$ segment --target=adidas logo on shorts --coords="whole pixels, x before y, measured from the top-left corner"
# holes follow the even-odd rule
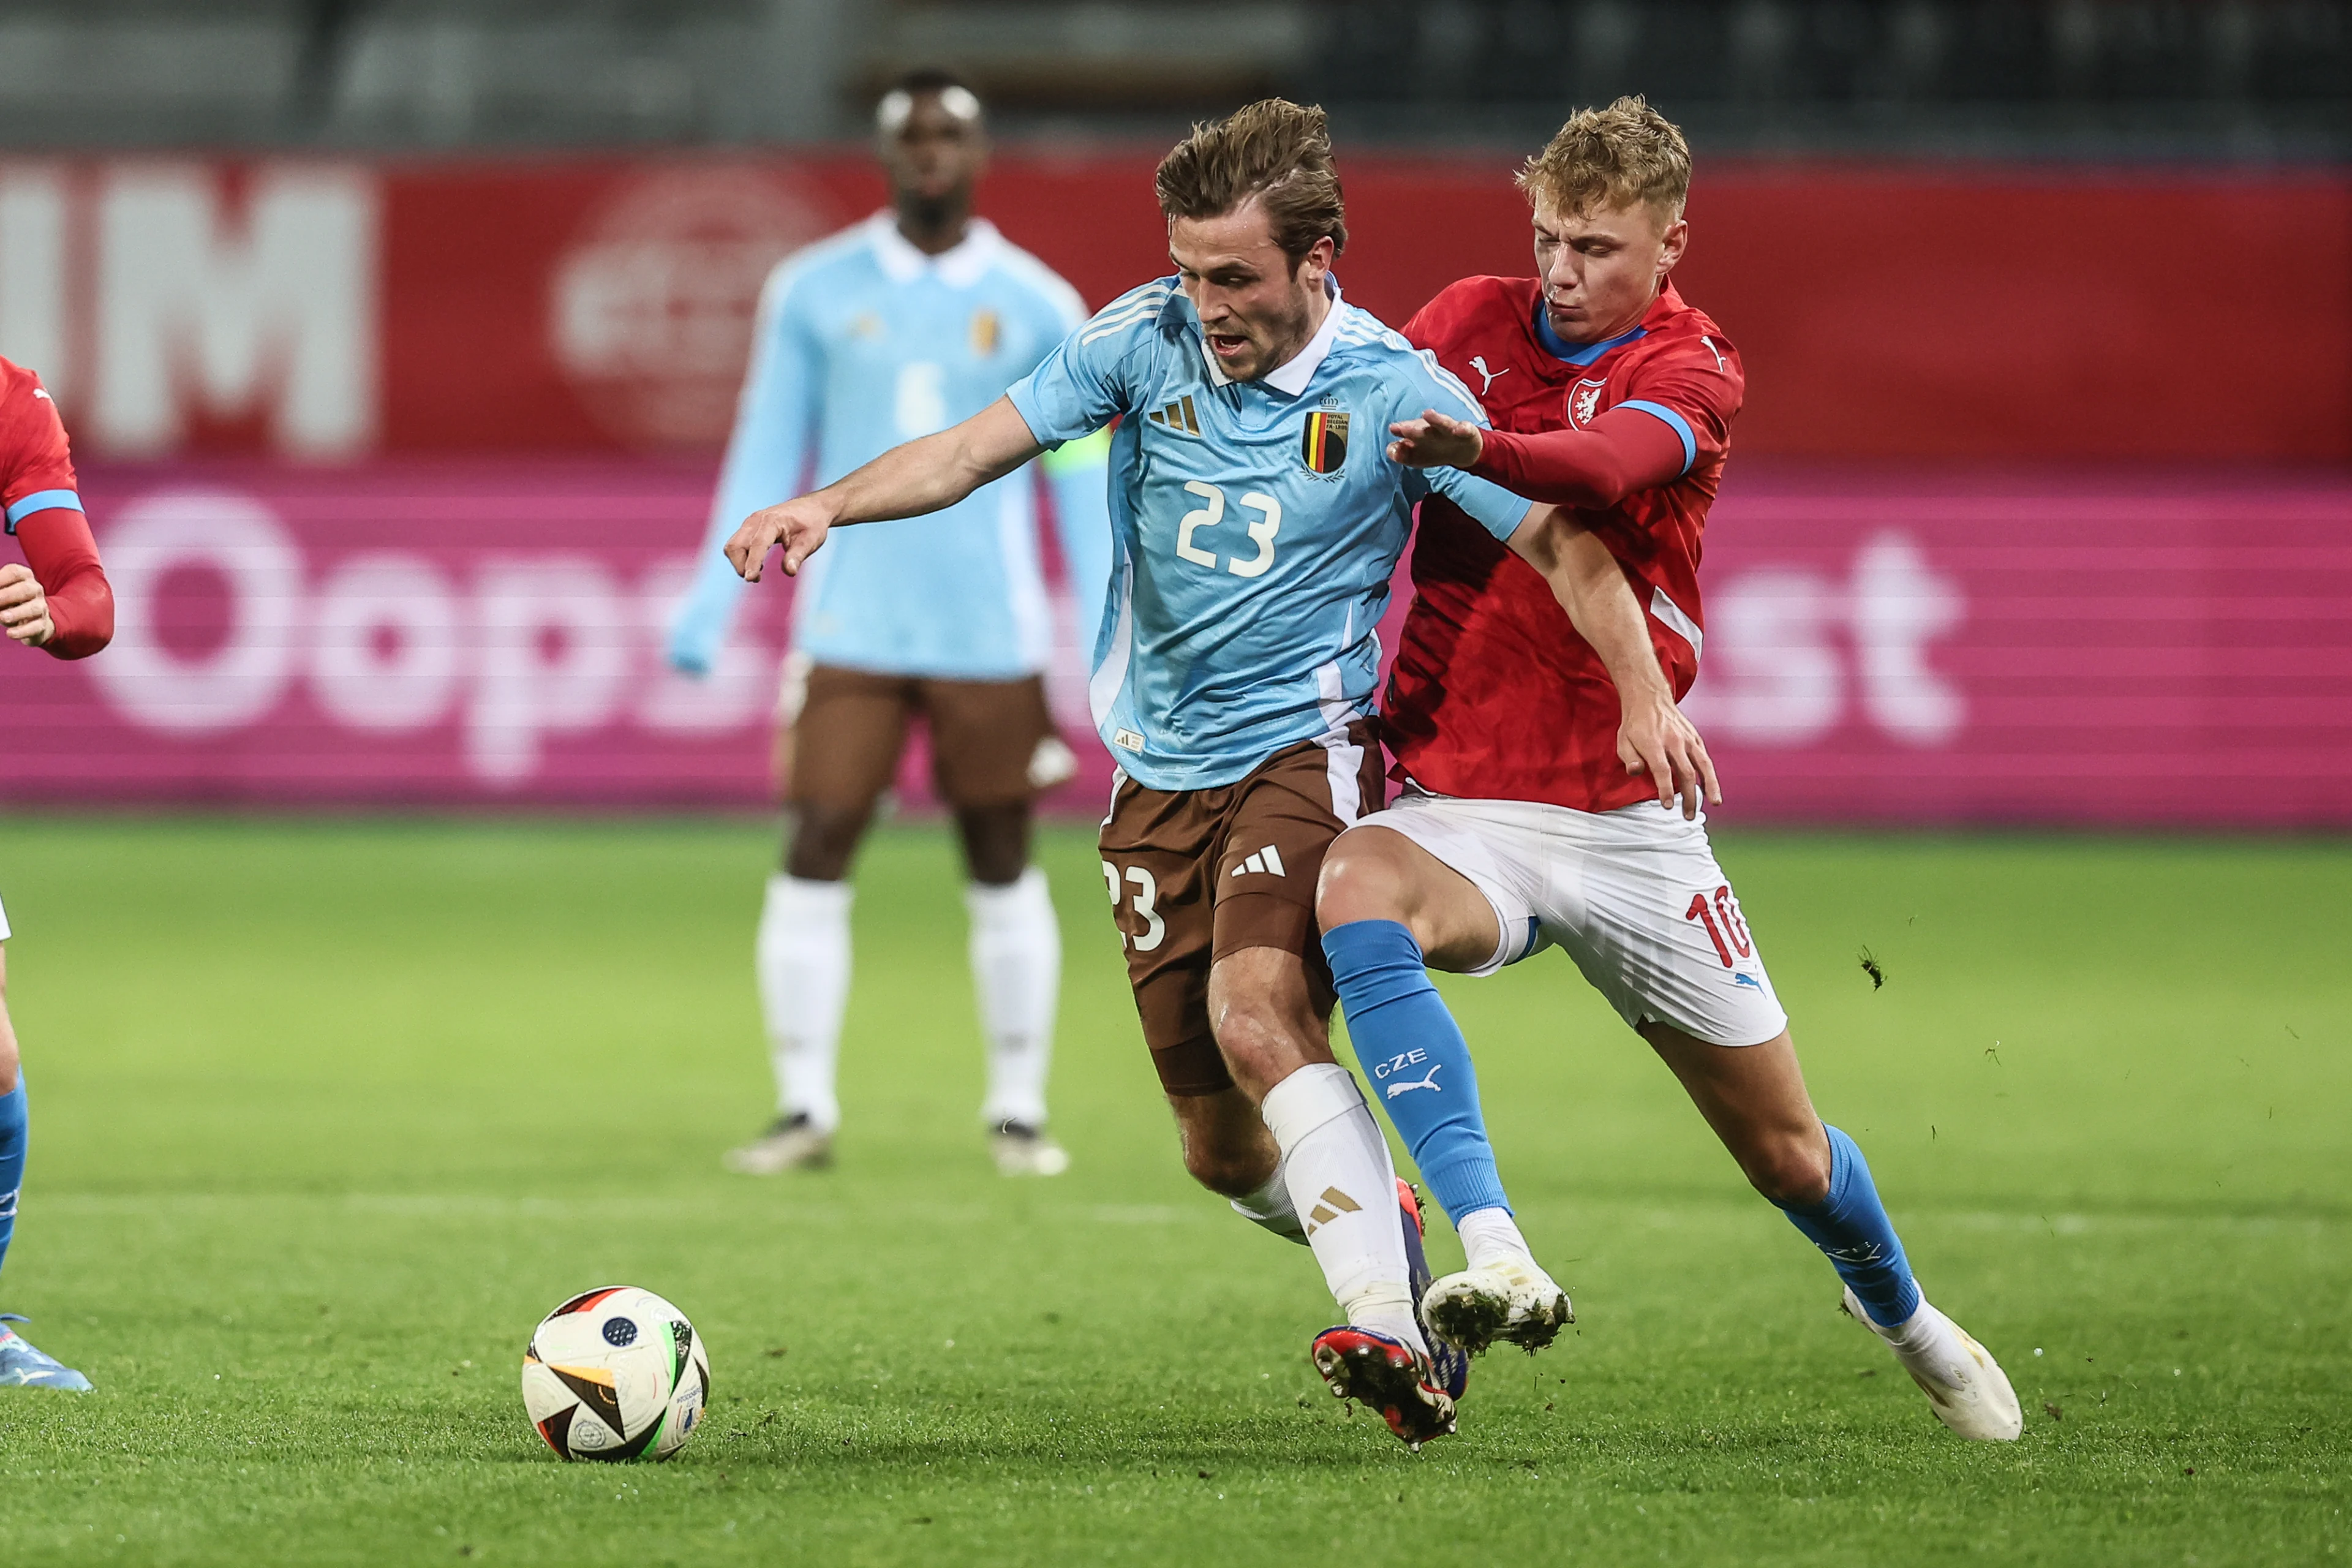
[[[1252,853],[1244,860],[1232,868],[1230,875],[1239,876],[1253,872],[1278,876],[1287,876],[1276,847],[1269,845],[1260,851]]]

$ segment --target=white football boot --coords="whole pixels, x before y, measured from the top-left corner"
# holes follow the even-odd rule
[[[1989,1352],[1922,1296],[1916,1313],[1899,1329],[1889,1329],[1874,1322],[1850,1288],[1843,1294],[1842,1310],[1878,1335],[1928,1398],[1935,1415],[1948,1427],[1964,1438],[1981,1441],[2014,1441],[2022,1434],[2021,1410],[2011,1383]]]
[[[830,1166],[833,1156],[833,1134],[817,1128],[806,1112],[781,1117],[759,1138],[750,1144],[728,1152],[722,1158],[726,1168],[740,1174],[774,1175],[792,1169],[820,1170]]]
[[[1422,1297],[1421,1314],[1428,1330],[1468,1355],[1479,1355],[1497,1341],[1514,1344],[1532,1354],[1550,1344],[1562,1327],[1576,1321],[1570,1297],[1533,1259],[1521,1255],[1479,1268],[1468,1268],[1435,1280]]]
[[[1056,1176],[1067,1172],[1070,1158],[1065,1150],[1038,1128],[1010,1120],[993,1125],[991,1131],[992,1153],[1001,1173],[1007,1176]]]

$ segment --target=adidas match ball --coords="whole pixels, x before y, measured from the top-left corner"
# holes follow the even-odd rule
[[[560,1305],[539,1324],[527,1348],[521,1370],[521,1387],[527,1415],[544,1440],[563,1459],[617,1460],[668,1458],[685,1445],[701,1420],[710,1384],[707,1352],[688,1321],[674,1305],[649,1291],[628,1286],[586,1291]]]

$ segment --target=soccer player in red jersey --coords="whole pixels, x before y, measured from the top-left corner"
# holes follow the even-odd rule
[[[79,501],[64,428],[48,394],[33,373],[0,358],[0,509],[7,533],[16,537],[28,563],[0,565],[0,625],[10,640],[63,658],[83,658],[102,648],[112,635],[113,602]],[[5,1008],[5,942],[11,933],[4,907],[0,907],[0,1264],[12,1238],[26,1156],[27,1113],[17,1042]],[[20,1320],[0,1313],[0,1385],[89,1389],[88,1379],[32,1347],[6,1325]]]
[[[1412,570],[1416,588],[1385,709],[1399,800],[1339,837],[1323,868],[1318,916],[1352,1039],[1389,1114],[1465,1240],[1469,1265],[1423,1298],[1432,1330],[1474,1352],[1497,1339],[1539,1349],[1570,1316],[1566,1295],[1535,1262],[1513,1221],[1482,1121],[1467,1045],[1428,978],[1428,966],[1480,976],[1557,944],[1674,1071],[1754,1185],[1824,1252],[1844,1282],[1843,1307],[1886,1342],[1948,1427],[1969,1438],[2014,1439],[2022,1426],[2014,1394],[1991,1355],[1922,1297],[1857,1146],[1815,1113],[1774,991],[1739,906],[1708,845],[1699,795],[1718,798],[1703,747],[1686,736],[1695,773],[1639,778],[1620,729],[1676,724],[1703,647],[1700,542],[1745,387],[1738,351],[1668,280],[1687,243],[1688,150],[1679,132],[1639,98],[1575,115],[1519,178],[1533,205],[1536,279],[1468,279],[1440,294],[1404,331],[1483,396],[1492,430],[1433,412],[1391,427],[1400,462],[1462,468],[1535,500],[1563,504],[1613,558],[1647,616],[1658,669],[1606,669],[1535,572],[1434,496],[1423,505]]]

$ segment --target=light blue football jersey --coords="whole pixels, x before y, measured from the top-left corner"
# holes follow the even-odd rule
[[[979,412],[1039,363],[1086,315],[1078,294],[1045,266],[976,219],[959,246],[935,258],[916,249],[886,212],[793,255],[772,274],[762,292],[753,352],[693,585],[672,620],[667,652],[673,666],[701,673],[713,665],[744,587],[722,552],[725,541],[751,512],[838,479],[899,443],[948,427]],[[1051,652],[1052,626],[1039,551],[1035,476],[1024,471],[982,488],[956,506],[926,517],[838,529],[803,571],[795,595],[793,647],[816,662],[886,673],[971,679],[1013,679],[1042,671]],[[1047,465],[1068,580],[1086,631],[1098,614],[1111,555],[1101,445]]]
[[[1192,303],[1172,277],[1126,293],[1068,338],[1008,395],[1041,443],[1081,438],[1121,416],[1110,453],[1111,587],[1097,640],[1088,696],[1100,735],[1127,773],[1156,790],[1193,790],[1235,782],[1286,745],[1339,733],[1349,721],[1371,713],[1381,651],[1377,629],[1417,502],[1435,489],[1499,537],[1507,538],[1530,512],[1530,502],[1454,468],[1408,468],[1387,458],[1388,426],[1432,408],[1486,424],[1482,406],[1449,373],[1333,288],[1327,321],[1299,354],[1258,381],[1234,382],[1212,361]]]

